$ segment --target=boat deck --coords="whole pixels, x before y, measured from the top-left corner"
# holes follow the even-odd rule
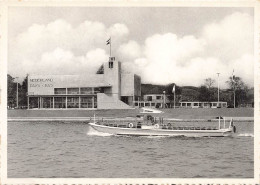
[[[158,129],[175,130],[218,130],[218,128],[214,127],[196,127],[190,126],[176,127],[163,124],[161,126],[160,124]],[[127,124],[110,123],[106,123],[98,122],[95,124],[100,125],[111,127],[129,128],[140,128],[141,130],[142,126],[141,124],[133,124],[133,127],[129,127],[129,125]]]

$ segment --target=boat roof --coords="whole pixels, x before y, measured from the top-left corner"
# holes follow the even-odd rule
[[[160,114],[165,112],[162,111],[157,109],[149,108],[143,108],[140,110],[143,110],[139,113],[144,114]]]

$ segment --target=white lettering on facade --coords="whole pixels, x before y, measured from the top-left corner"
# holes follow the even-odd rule
[[[47,79],[41,78],[34,78],[29,80],[29,85],[30,83],[29,87],[36,88],[48,88],[53,87],[53,83],[52,85],[53,79],[51,78],[45,78]]]
[[[42,79],[44,78],[40,78],[36,79],[30,79],[30,82],[53,82],[53,79],[52,78]]]

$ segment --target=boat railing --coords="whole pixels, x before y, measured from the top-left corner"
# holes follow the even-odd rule
[[[137,117],[135,118],[112,118],[108,118],[96,117],[95,119],[95,123],[99,125],[109,126],[110,127],[129,128],[140,128],[143,126],[141,125],[146,125],[143,121],[143,119]],[[225,125],[225,119],[222,128],[221,125],[219,120],[219,127],[210,127],[186,126],[177,126],[173,124],[175,123],[164,123],[160,121],[158,122],[154,122],[152,125],[158,124],[160,129],[173,130],[216,130],[225,128],[226,124]]]
[[[96,124],[101,125],[113,127],[127,128],[131,127],[132,128],[141,128],[142,119],[138,118],[127,118],[129,119],[121,118],[96,118],[95,121]]]

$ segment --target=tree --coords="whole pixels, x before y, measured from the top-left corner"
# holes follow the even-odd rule
[[[8,97],[7,103],[8,107],[13,108],[16,106],[16,83],[14,81],[15,77],[14,79],[11,75],[7,74],[7,99]]]
[[[242,78],[238,77],[233,77],[231,76],[226,82],[228,85],[230,90],[233,92],[231,96],[232,100],[234,99],[234,94],[235,96],[235,103],[236,107],[238,106],[242,106],[247,102],[248,96],[248,92],[249,90],[247,85],[243,82]],[[234,100],[233,102],[232,101],[234,107]]]
[[[210,90],[205,86],[201,86],[199,89],[199,96],[198,97],[199,101],[201,101],[205,102],[210,101]]]
[[[215,80],[211,78],[207,78],[207,80],[206,78],[204,84],[207,88],[208,87],[209,90],[212,86],[213,88],[214,83],[215,85]]]
[[[27,97],[28,81],[28,73],[27,75],[24,79],[22,83],[21,88],[19,90],[19,105],[22,106],[27,106]]]
[[[200,95],[199,99],[203,99],[203,101],[214,101],[215,99],[214,100],[215,96],[215,89],[213,87],[214,83],[215,85],[215,80],[211,78],[206,78],[204,81],[204,86],[203,84],[200,88]],[[205,96],[203,98],[203,94],[207,96]]]

